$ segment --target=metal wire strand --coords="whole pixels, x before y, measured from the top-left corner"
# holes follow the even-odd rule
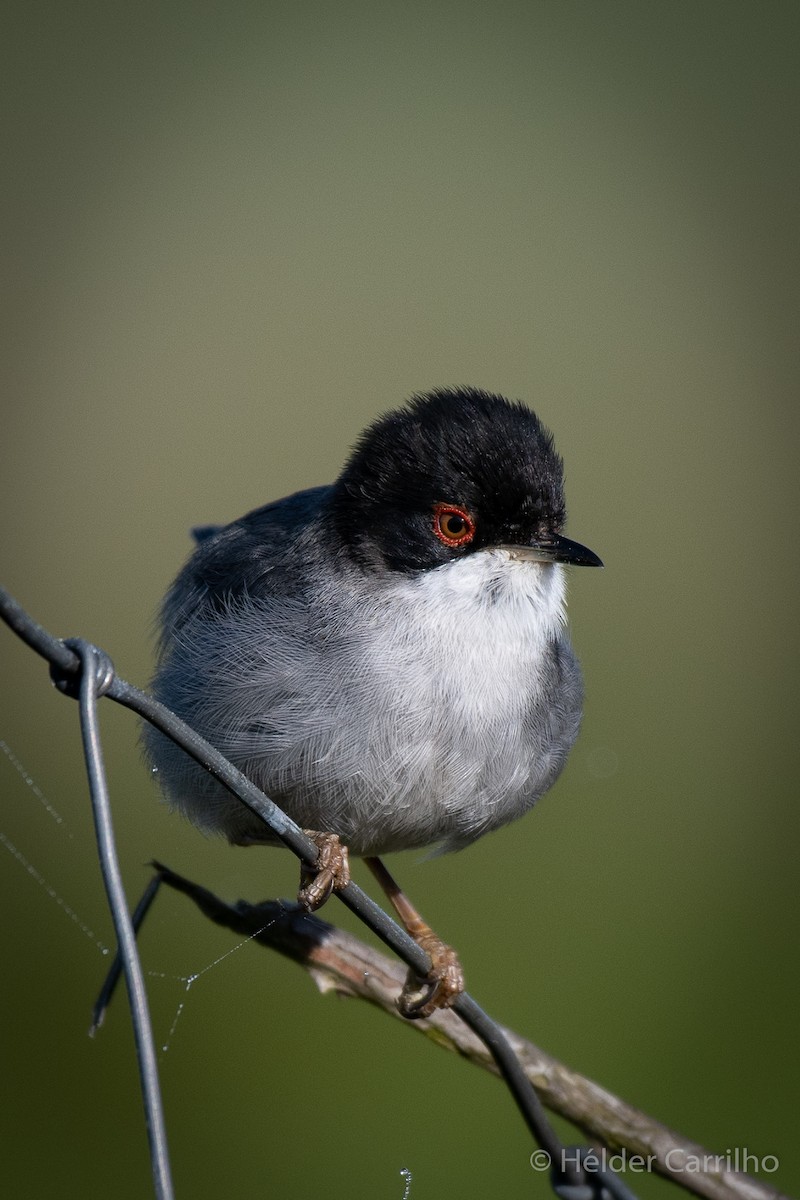
[[[98,996],[93,1009],[89,1033],[92,1038],[103,1024],[105,1014],[123,969],[122,957],[118,949],[102,989]],[[162,878],[161,874],[155,874],[151,879],[135,908],[131,918],[134,934],[138,936],[139,930],[161,886]]]
[[[603,1164],[597,1150],[583,1146],[563,1147],[561,1160],[553,1159],[550,1175],[551,1185],[560,1200],[636,1200],[635,1195],[616,1174]],[[566,1168],[570,1165],[578,1169],[585,1181],[577,1185],[568,1178]]]
[[[156,1186],[157,1200],[170,1200],[169,1179],[163,1122],[153,1044],[132,923],[127,910],[116,857],[96,723],[96,662],[111,663],[101,651],[83,642],[61,641],[42,628],[4,589],[0,588],[0,615],[27,644],[53,665],[56,685],[67,694],[76,695],[75,681],[79,678],[82,710],[86,710],[84,741],[92,789],[102,798],[95,809],[101,860],[110,871],[106,884],[115,921],[134,1020],[151,1145],[160,1178]],[[102,683],[103,694],[142,716],[177,743],[263,821],[306,865],[316,865],[318,848],[291,819],[214,748],[165,706],[106,669]],[[501,1029],[466,992],[451,1006],[487,1047],[538,1145],[549,1154],[552,1162],[565,1163],[563,1182],[567,1185],[597,1187],[597,1181],[574,1160],[565,1159],[563,1147],[548,1120],[540,1100]],[[358,885],[351,883],[334,894],[414,971],[424,977],[431,967],[426,953]],[[90,669],[79,674],[91,655]]]
[[[79,639],[69,643],[82,664],[78,697],[82,737],[91,797],[100,864],[119,947],[118,952],[128,991],[150,1151],[154,1189],[157,1200],[174,1200],[170,1170],[166,1131],[153,1036],[146,993],[133,924],[130,918],[117,854],[97,716],[97,697],[107,691],[113,677],[110,660],[95,647]]]

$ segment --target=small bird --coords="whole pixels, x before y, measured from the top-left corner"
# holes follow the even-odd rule
[[[566,635],[564,565],[603,566],[596,554],[564,536],[563,466],[547,429],[525,405],[473,388],[436,389],[379,418],[363,432],[336,482],[273,501],[226,526],[195,529],[196,549],[165,598],[154,694],[205,737],[314,838],[321,850],[318,871],[304,874],[299,900],[312,909],[349,880],[346,850],[366,860],[412,934],[431,956],[432,970],[424,982],[410,977],[399,1003],[405,1015],[418,1018],[451,1003],[464,986],[456,953],[431,931],[377,856],[409,848],[460,849],[523,815],[556,780],[578,733],[582,704],[582,675]],[[145,747],[169,802],[205,831],[219,833],[236,845],[277,842],[260,820],[166,737],[148,728]]]

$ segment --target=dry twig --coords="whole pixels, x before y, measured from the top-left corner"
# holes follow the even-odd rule
[[[204,888],[155,863],[163,882],[190,897],[208,918],[283,954],[305,967],[322,993],[331,992],[366,1000],[434,1042],[497,1074],[495,1063],[484,1044],[451,1010],[438,1011],[425,1020],[404,1021],[397,1010],[397,998],[405,979],[406,967],[351,935],[285,901],[228,904]],[[652,1162],[652,1169],[684,1188],[709,1200],[786,1200],[781,1194],[750,1176],[727,1169],[727,1160],[686,1139],[549,1055],[513,1031],[503,1030],[545,1106],[566,1118],[613,1151],[624,1149],[629,1163],[634,1154]]]

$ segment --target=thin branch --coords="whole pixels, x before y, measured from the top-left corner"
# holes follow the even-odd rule
[[[188,896],[209,919],[280,953],[305,967],[322,993],[332,992],[368,1001],[400,1021],[404,1027],[424,1034],[433,1042],[494,1073],[499,1073],[490,1053],[480,1039],[450,1010],[439,1011],[429,1018],[410,1022],[401,1018],[396,1003],[406,975],[402,966],[353,936],[285,901],[227,904],[208,890],[157,863],[153,864],[164,883]],[[663,1125],[584,1076],[572,1070],[512,1030],[502,1029],[545,1106],[566,1118],[613,1151],[625,1149],[628,1163],[634,1154],[651,1160],[653,1169],[685,1189],[709,1200],[787,1200],[781,1194],[750,1176],[724,1169],[725,1160]],[[710,1163],[710,1169],[700,1171],[695,1164]]]
[[[542,1102],[601,1140],[611,1150],[623,1149],[650,1161],[651,1167],[690,1191],[712,1200],[783,1200],[778,1193],[750,1177],[726,1169],[726,1159],[716,1158],[551,1058],[528,1041],[494,1023],[469,994],[461,994],[450,1010],[410,1024],[433,1040],[503,1077],[538,1144],[548,1149],[554,1168],[552,1183],[558,1195],[574,1194],[574,1184],[587,1183],[592,1191],[604,1190],[617,1200],[629,1200],[631,1193],[614,1172],[585,1158],[564,1160],[563,1150],[542,1109]],[[64,644],[39,625],[0,587],[0,616],[24,641],[49,662],[56,687],[77,698],[79,687],[92,700],[102,694],[139,714],[169,736],[265,822],[302,861],[314,866],[317,848],[290,818],[198,734],[162,705],[115,675],[108,657],[86,643]],[[395,999],[402,985],[404,972],[397,964],[319,919],[279,902],[263,905],[226,905],[209,892],[160,867],[164,881],[189,895],[211,919],[274,948],[304,965],[321,988],[366,999],[398,1018]],[[424,976],[430,966],[427,954],[352,882],[335,895],[415,972]],[[96,731],[87,750],[87,766],[106,788]],[[95,680],[81,683],[82,658],[96,660]],[[130,1001],[143,1021],[147,1014],[144,1000],[133,987]],[[134,941],[126,963],[126,976],[137,966]],[[97,1004],[95,1022],[102,1020],[103,1003]]]

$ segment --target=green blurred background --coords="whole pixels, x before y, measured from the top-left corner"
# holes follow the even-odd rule
[[[187,552],[191,524],[226,521],[291,490],[331,480],[363,424],[418,389],[467,382],[527,400],[553,429],[566,462],[571,535],[600,552],[606,572],[573,574],[569,612],[588,691],[584,730],[561,781],[532,816],[459,855],[427,863],[407,854],[391,863],[426,915],[461,950],[471,989],[491,1013],[656,1117],[720,1153],[735,1147],[781,1159],[774,1186],[798,1189],[796,577],[798,7],[793,3],[203,3],[188,4],[24,4],[5,6],[5,262],[2,580],[39,620],[61,635],[83,634],[109,650],[123,676],[144,685],[152,668],[151,624],[160,596]],[[364,1006],[320,997],[299,969],[248,945],[185,985],[235,944],[171,894],[162,899],[142,940],[158,1042],[178,1197],[247,1199],[298,1194],[401,1200],[401,1167],[413,1172],[410,1198],[549,1195],[528,1164],[531,1142],[502,1086]],[[64,906],[107,945],[113,942],[95,856],[74,705],[54,693],[41,662],[2,630],[1,734],[64,821],[57,825],[11,762],[0,757],[1,831],[62,900],[61,905],[1,846],[4,1102],[0,1110],[4,1194],[17,1197],[147,1197],[148,1166],[128,1017],[117,1002],[99,1039],[86,1038],[90,1005],[107,963]],[[231,898],[292,894],[297,870],[288,853],[228,849],[166,813],[140,760],[132,716],[105,704],[101,720],[128,893],[143,887],[153,855]],[[666,1196],[667,1184],[628,1175],[641,1196]],[[337,905],[326,916],[352,925]]]

